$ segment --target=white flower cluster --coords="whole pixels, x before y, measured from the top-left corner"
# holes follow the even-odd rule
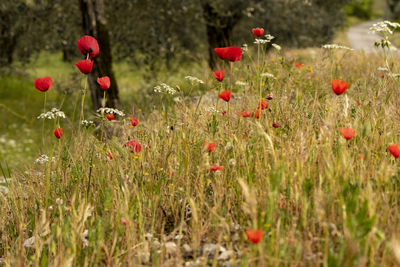
[[[52,108],[51,111],[46,112],[41,114],[36,118],[39,119],[54,119],[58,117],[62,118],[66,118],[65,113],[56,108]]]
[[[398,23],[385,20],[374,24],[369,28],[370,32],[375,33],[380,32],[378,33],[388,34],[392,35],[394,30],[398,28],[400,28],[400,24]]]
[[[172,95],[174,95],[176,92],[176,90],[170,86],[164,83],[162,83],[154,87],[154,92],[159,93],[166,93]]]
[[[241,47],[244,52],[248,50],[248,45],[247,44],[243,44],[242,47]]]
[[[186,76],[185,79],[189,80],[192,84],[195,83],[204,84],[204,81],[201,80],[196,77],[192,76]]]
[[[81,123],[83,126],[88,127],[95,125],[94,124],[94,122],[90,120],[91,121],[86,120],[82,120]]]
[[[248,85],[244,82],[240,81],[236,81],[235,84],[241,86],[245,86]]]
[[[43,154],[44,155],[40,155],[34,162],[37,164],[43,164],[48,162],[49,161],[49,157],[47,155]],[[53,158],[52,156],[52,162],[56,161],[55,160],[54,156]]]
[[[340,49],[351,50],[355,50],[351,48],[348,48],[350,47],[334,44],[326,44],[322,46],[323,48],[328,49]]]
[[[255,39],[254,44],[266,44],[270,42],[269,40],[261,39],[257,39],[259,38]]]
[[[273,74],[265,72],[265,73],[260,74],[261,77],[265,77],[269,78],[276,79],[276,78]]]
[[[99,108],[97,111],[97,112],[102,114],[106,113],[107,114],[112,113],[118,115],[122,117],[126,115],[121,111],[116,109],[104,107],[105,108]]]
[[[281,46],[278,45],[274,43],[272,45],[276,50],[280,51],[281,50]]]
[[[384,67],[378,67],[377,70],[379,71],[388,72],[389,71],[388,68]]]

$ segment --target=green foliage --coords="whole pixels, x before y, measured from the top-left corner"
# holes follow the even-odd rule
[[[373,8],[374,0],[353,0],[352,2],[345,7],[347,15],[353,16],[357,17],[361,19],[369,19],[372,17],[373,13]]]

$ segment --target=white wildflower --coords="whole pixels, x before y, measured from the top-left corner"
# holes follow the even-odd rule
[[[88,240],[89,239],[88,235],[88,231],[86,228],[82,234],[81,233],[82,246],[84,247],[88,247],[89,243]]]
[[[270,42],[269,40],[261,39],[257,39],[259,38],[255,39],[254,44],[266,44]]]
[[[259,75],[262,77],[265,77],[273,79],[277,79],[276,78],[273,74],[266,72]]]
[[[233,147],[231,143],[229,142],[228,141],[224,148],[225,151],[228,151],[232,149]]]
[[[193,85],[195,83],[204,84],[204,81],[203,81],[196,77],[192,76],[185,76],[185,79],[189,80]]]
[[[173,101],[177,103],[181,102],[181,97],[177,96],[179,97],[175,97],[174,96]]]
[[[236,84],[237,85],[244,86],[248,85],[244,82],[240,81],[236,81],[235,85]]]
[[[212,113],[216,113],[219,111],[213,106],[211,106],[207,108],[208,111]]]
[[[94,122],[90,120],[91,121],[86,120],[83,120],[82,119],[81,124],[86,127],[93,126],[94,124]]]
[[[380,71],[388,72],[390,70],[388,68],[384,67],[378,67],[377,70]]]
[[[176,90],[170,86],[164,83],[162,83],[154,87],[154,92],[159,93],[164,93],[168,94],[173,95],[176,93]]]
[[[236,164],[236,160],[233,158],[231,158],[228,163],[230,166],[235,166]]]
[[[266,38],[268,42],[269,42],[275,38],[275,37],[269,34],[265,35]]]
[[[63,204],[63,199],[59,198],[56,198],[56,204],[61,205]]]
[[[243,44],[242,47],[241,47],[244,52],[248,50],[248,45],[247,44]]]
[[[126,115],[121,111],[120,110],[106,107],[103,108],[100,108],[96,111],[99,113],[104,114],[104,113],[108,114],[112,113],[118,115],[122,117]]]
[[[398,28],[400,28],[400,24],[395,22],[391,22],[386,20],[387,21],[383,21],[373,24],[369,29],[371,33],[383,33],[383,35],[388,35],[386,34],[392,35],[394,31]]]
[[[281,50],[281,46],[278,45],[274,43],[272,45],[276,50],[280,51]]]
[[[33,248],[35,247],[35,237],[33,237],[35,236],[31,237],[25,240],[24,243],[24,247]]]
[[[43,164],[48,162],[49,161],[49,157],[47,155],[43,154],[39,156],[34,162],[34,163],[39,164]],[[55,162],[55,158],[53,156],[52,158],[52,162]]]
[[[0,185],[0,193],[7,194],[8,194],[9,190],[8,187]]]
[[[348,48],[350,47],[334,44],[326,44],[322,46],[322,48],[327,49],[340,49],[351,50],[355,50],[351,48]]]
[[[396,73],[389,73],[389,77],[390,76],[394,78],[399,78],[400,76],[400,74]]]
[[[57,117],[62,118],[66,118],[65,113],[56,108],[53,108],[49,111],[41,114],[36,118],[39,119],[56,119]]]

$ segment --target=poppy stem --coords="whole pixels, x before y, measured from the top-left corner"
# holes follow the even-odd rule
[[[105,94],[103,94],[103,98],[102,107],[104,108],[106,104],[106,91],[102,92]]]
[[[45,113],[46,108],[47,92],[44,92],[44,100],[43,113]],[[43,118],[42,129],[42,133],[43,145],[44,143],[44,130],[45,122],[45,118]]]

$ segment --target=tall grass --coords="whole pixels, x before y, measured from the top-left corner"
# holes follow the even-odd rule
[[[209,108],[216,106],[218,85],[210,77],[203,86],[210,89],[197,108],[198,100],[183,94],[182,101],[175,103],[166,96],[155,96],[157,105],[148,113],[128,114],[139,118],[140,124],[132,129],[127,118],[120,117],[117,121],[103,121],[106,131],[103,135],[92,129],[66,134],[60,139],[49,139],[45,152],[54,159],[8,176],[5,170],[8,194],[0,194],[0,255],[5,266],[50,265],[58,266],[129,265],[181,266],[188,262],[217,266],[225,264],[215,255],[206,255],[205,244],[217,244],[233,252],[227,261],[240,266],[279,266],[286,265],[365,266],[370,265],[389,266],[399,264],[399,164],[386,150],[387,144],[399,142],[400,94],[395,80],[378,72],[377,68],[385,63],[379,56],[339,51],[329,54],[317,48],[299,58],[294,53],[278,54],[274,52],[265,59],[263,68],[277,78],[262,81],[262,95],[274,94],[268,109],[262,112],[260,119],[238,117],[237,112],[256,109],[259,99],[257,66],[246,59],[235,65],[233,79],[245,82],[247,86],[233,85],[234,97],[230,103],[230,113],[224,115]],[[345,95],[337,96],[332,93],[329,82],[334,78],[346,80],[351,84]],[[262,229],[265,233],[263,240],[257,245],[248,242],[244,232],[248,229]],[[356,137],[348,142],[340,136],[339,127],[350,126],[357,130]],[[142,144],[141,153],[133,153],[123,144],[133,138]],[[209,153],[204,147],[204,141],[217,143],[216,149]],[[215,163],[224,166],[224,171],[211,172],[208,168]],[[183,81],[181,90],[193,91],[190,85]],[[306,64],[301,68],[293,68],[294,60]],[[279,128],[273,128],[271,123],[279,123]],[[220,111],[228,108],[219,104]]]

